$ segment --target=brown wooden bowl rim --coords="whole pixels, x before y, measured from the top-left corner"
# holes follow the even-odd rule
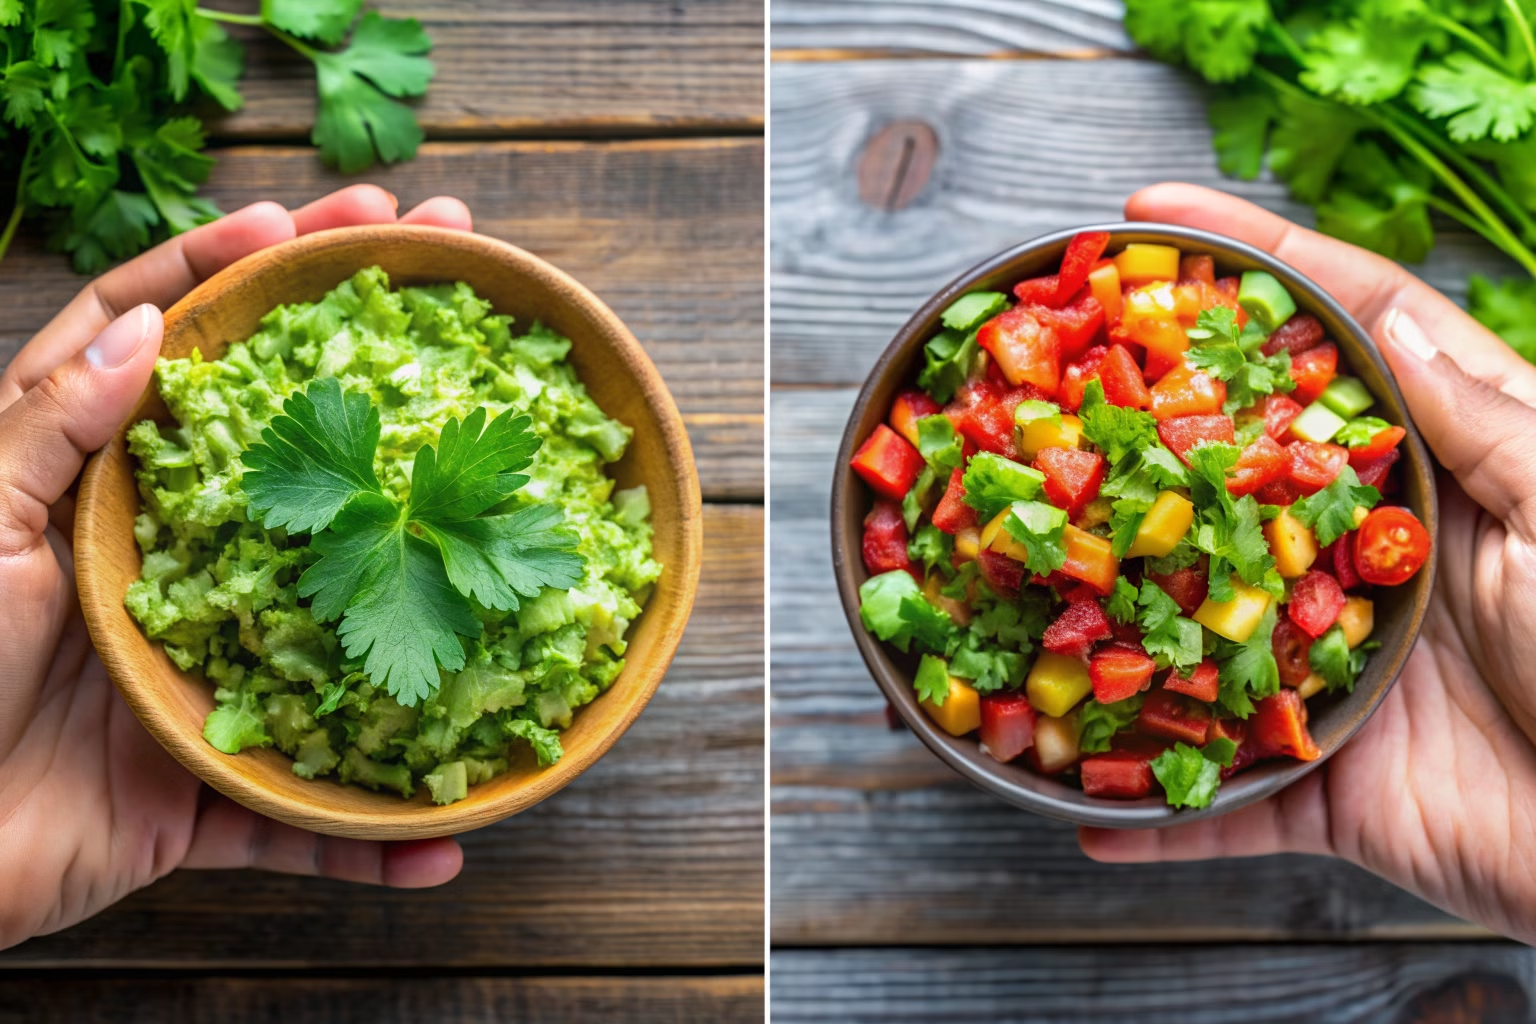
[[[77,502],[74,546],[77,587],[90,636],[118,692],[155,739],[188,770],[227,797],[262,814],[308,830],[362,839],[399,840],[444,836],[483,826],[530,808],[569,784],[611,748],[649,703],[671,663],[694,603],[702,561],[702,497],[690,443],[674,399],[646,352],[619,317],[589,289],[552,264],[512,244],[480,234],[433,227],[394,224],[345,227],[306,234],[245,257],[202,282],[165,312],[166,338],[189,318],[217,303],[230,285],[245,278],[253,267],[280,257],[286,262],[311,259],[327,251],[382,239],[463,251],[496,265],[501,271],[544,281],[570,296],[572,305],[594,319],[637,371],[639,388],[660,424],[664,449],[673,455],[669,474],[684,477],[678,524],[682,562],[664,566],[680,596],[663,623],[651,658],[643,663],[630,662],[605,697],[621,684],[629,689],[627,708],[608,730],[520,786],[483,803],[457,802],[444,807],[383,793],[368,809],[341,809],[324,802],[327,784],[317,781],[314,800],[294,798],[268,790],[240,770],[240,755],[223,755],[172,716],[157,714],[157,705],[131,669],[130,648],[153,644],[134,623],[130,632],[101,621],[95,611],[106,601],[121,603],[124,596],[99,594],[93,570],[107,525],[96,513],[101,503],[98,487],[109,450],[124,447],[127,429],[139,417],[137,410],[109,444],[91,456],[82,474]],[[630,627],[662,611],[653,600]]]
[[[1132,802],[1088,797],[1081,790],[1017,763],[1004,766],[981,753],[974,737],[953,738],[935,725],[917,704],[909,672],[896,663],[886,646],[861,625],[858,586],[867,578],[855,529],[847,528],[846,503],[856,498],[866,508],[869,494],[849,466],[861,436],[859,428],[875,396],[894,374],[906,381],[922,345],[934,334],[942,310],[986,278],[1009,277],[1010,283],[1029,275],[1013,269],[1054,250],[1057,259],[1071,237],[1082,231],[1109,231],[1112,249],[1131,242],[1164,243],[1215,255],[1219,271],[1223,260],[1251,263],[1270,271],[1290,290],[1300,310],[1321,314],[1344,329],[1332,335],[1354,368],[1368,361],[1385,382],[1388,394],[1372,389],[1379,402],[1399,414],[1385,417],[1406,427],[1406,467],[1420,500],[1410,505],[1433,537],[1438,537],[1438,506],[1433,462],[1387,364],[1370,336],[1336,300],[1309,278],[1262,249],[1216,233],[1188,227],[1147,222],[1115,222],[1053,231],[998,253],[965,271],[923,304],[897,333],[873,366],[851,410],[833,469],[830,515],[833,567],[844,611],[859,651],[880,689],[914,733],[936,755],[971,783],[1017,806],[1073,824],[1115,828],[1163,827],[1223,815],[1276,793],[1322,765],[1362,727],[1396,681],[1420,631],[1434,582],[1438,544],[1432,548],[1430,560],[1406,587],[1414,588],[1404,643],[1374,652],[1354,692],[1328,708],[1325,714],[1348,714],[1315,761],[1269,761],[1226,780],[1208,808],[1175,810],[1158,794]],[[1054,267],[1042,264],[1030,273],[1050,273]]]

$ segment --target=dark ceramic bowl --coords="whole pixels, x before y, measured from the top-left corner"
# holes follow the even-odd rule
[[[941,313],[959,296],[979,288],[1007,292],[1020,280],[1056,271],[1069,239],[1080,230],[1108,230],[1111,253],[1133,242],[1177,245],[1185,254],[1211,254],[1220,276],[1258,269],[1271,272],[1289,289],[1301,311],[1316,315],[1339,347],[1343,363],[1365,382],[1378,401],[1371,414],[1406,428],[1401,492],[1393,499],[1413,509],[1433,537],[1437,535],[1438,514],[1433,463],[1388,368],[1369,335],[1321,287],[1267,253],[1239,241],[1196,229],[1151,223],[1119,223],[1055,232],[998,254],[961,275],[925,303],[897,334],[876,364],[859,395],[845,430],[834,471],[831,512],[833,562],[843,606],[861,653],[877,683],[910,728],[938,756],[975,785],[1025,809],[1078,824],[1128,828],[1157,827],[1220,815],[1274,794],[1322,764],[1362,726],[1395,681],[1419,632],[1434,580],[1434,558],[1406,585],[1376,592],[1374,639],[1381,641],[1352,692],[1309,700],[1309,726],[1323,756],[1311,762],[1283,760],[1262,763],[1226,781],[1209,807],[1197,810],[1171,810],[1161,794],[1129,802],[1088,797],[1074,785],[1036,773],[1024,763],[1000,764],[981,751],[975,736],[954,738],[935,725],[919,707],[912,684],[917,659],[878,641],[860,622],[858,588],[868,576],[861,559],[862,521],[873,495],[848,466],[856,447],[884,418],[897,391],[914,381],[924,344],[937,332]]]

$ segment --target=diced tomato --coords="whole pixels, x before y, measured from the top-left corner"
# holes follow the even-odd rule
[[[1041,642],[1043,647],[1050,652],[1072,657],[1085,657],[1097,641],[1109,638],[1112,634],[1111,625],[1108,618],[1096,600],[1072,602],[1045,631]]]
[[[1033,745],[1036,713],[1024,693],[1016,691],[983,695],[980,700],[980,719],[979,737],[982,749],[997,761],[1004,763],[1012,761]]]
[[[1088,276],[1088,286],[1092,294],[1099,302],[1104,310],[1106,324],[1118,323],[1122,316],[1123,300],[1118,269],[1111,261],[1101,261]]]
[[[1365,485],[1375,487],[1384,492],[1391,490],[1387,483],[1389,473],[1392,467],[1401,457],[1401,450],[1395,448],[1386,452],[1379,458],[1356,469],[1357,476],[1361,483]]]
[[[1164,690],[1185,695],[1197,701],[1210,702],[1217,700],[1219,689],[1219,669],[1213,660],[1206,659],[1193,669],[1189,677],[1182,676],[1176,669],[1170,671],[1163,684]]]
[[[1138,719],[1138,729],[1144,733],[1198,746],[1205,743],[1210,728],[1211,714],[1209,709],[1180,694],[1162,688],[1149,692]]]
[[[1250,766],[1259,759],[1257,748],[1249,739],[1248,723],[1243,720],[1234,718],[1214,719],[1207,743],[1219,738],[1228,739],[1237,746],[1231,765],[1221,768],[1221,776],[1224,781]]]
[[[1292,422],[1304,411],[1302,406],[1285,394],[1274,394],[1267,397],[1263,404],[1263,412],[1264,428],[1266,435],[1284,444]]]
[[[1096,589],[1101,596],[1108,596],[1113,590],[1119,571],[1119,560],[1114,555],[1110,541],[1068,524],[1064,529],[1066,560],[1060,571],[1065,575],[1088,584]]]
[[[1205,285],[1214,289],[1216,282],[1213,257],[1206,254],[1192,254],[1181,257],[1179,271],[1179,283],[1193,283]]]
[[[1320,637],[1336,620],[1346,601],[1344,592],[1338,581],[1328,573],[1313,569],[1294,584],[1287,610],[1290,620],[1313,638]]]
[[[1099,453],[1084,450],[1053,447],[1046,447],[1035,454],[1034,467],[1045,475],[1043,490],[1051,504],[1068,511],[1070,518],[1076,518],[1085,506],[1097,497],[1105,475],[1105,460]]]
[[[1032,306],[1028,309],[1044,329],[1054,335],[1059,358],[1063,361],[1075,360],[1092,344],[1102,331],[1105,321],[1105,310],[1100,301],[1086,290],[1062,308],[1056,309],[1040,306]]]
[[[1121,622],[1112,620],[1112,643],[1138,653],[1145,653],[1143,631],[1133,622]],[[1088,588],[1091,593],[1093,588]]]
[[[1349,531],[1321,550],[1315,564],[1326,569],[1330,569],[1342,588],[1347,591],[1360,587],[1362,581],[1354,565],[1353,550],[1355,531]]]
[[[1292,357],[1291,376],[1297,386],[1291,394],[1293,399],[1304,406],[1317,399],[1337,374],[1338,350],[1334,344],[1326,342]]]
[[[1069,242],[1064,253],[1059,274],[1059,284],[1056,298],[1058,306],[1067,303],[1086,283],[1089,275],[1109,244],[1110,234],[1101,230],[1076,233]]]
[[[1268,435],[1261,435],[1242,452],[1227,478],[1227,491],[1238,496],[1252,494],[1267,484],[1287,477],[1290,465],[1290,456],[1284,448]]]
[[[1009,393],[1000,385],[988,379],[967,381],[958,391],[954,399],[944,410],[958,432],[980,449],[1018,460],[1021,456],[1014,442],[1013,412],[1019,401],[1008,404]]]
[[[1311,673],[1309,654],[1313,640],[1309,635],[1288,618],[1281,618],[1277,623],[1272,636],[1272,649],[1278,667],[1280,680],[1284,685],[1293,687],[1301,685]]]
[[[1102,703],[1112,703],[1135,695],[1148,687],[1156,666],[1154,660],[1144,653],[1132,651],[1120,646],[1109,646],[1094,654],[1088,666],[1095,699]]]
[[[1144,753],[1125,751],[1110,751],[1086,756],[1079,765],[1081,783],[1084,794],[1091,797],[1118,799],[1137,799],[1151,795],[1154,779],[1151,764],[1152,757]]]
[[[855,455],[851,463],[853,469],[877,494],[899,501],[909,492],[925,464],[918,449],[882,422],[877,426]]]
[[[1289,479],[1285,479],[1266,484],[1253,493],[1255,498],[1260,504],[1283,505],[1290,505],[1302,496],[1301,492]]]
[[[980,526],[976,511],[964,501],[963,470],[958,468],[952,471],[946,490],[932,515],[932,522],[939,530],[952,535],[968,527]]]
[[[862,544],[863,562],[873,576],[895,570],[906,570],[916,575],[908,556],[908,533],[899,503],[889,499],[877,499],[865,517]]]
[[[1236,276],[1227,276],[1216,279],[1216,289],[1223,294],[1235,301],[1240,291],[1240,278]]]
[[[1395,450],[1406,434],[1405,428],[1398,426],[1391,426],[1374,435],[1367,444],[1356,448],[1349,449],[1348,456],[1349,464],[1358,471],[1370,465]]]
[[[1076,362],[1068,366],[1063,376],[1058,395],[1063,410],[1074,413],[1080,408],[1084,391],[1088,382],[1099,377],[1103,360],[1109,349],[1101,345],[1091,348]]]
[[[1147,573],[1147,577],[1160,588],[1179,605],[1182,613],[1187,616],[1192,616],[1206,598],[1208,593],[1207,559],[1203,555],[1196,565],[1179,569],[1169,574]]]
[[[1347,449],[1328,443],[1296,441],[1287,446],[1290,462],[1286,478],[1304,495],[1311,495],[1324,488],[1336,478],[1348,462]]]
[[[1061,600],[1071,604],[1081,602],[1097,602],[1099,595],[1096,589],[1087,584],[1078,582],[1058,571],[1050,574],[1045,578],[1045,585],[1055,587]]]
[[[1059,343],[1054,332],[1045,329],[1032,310],[1026,306],[1019,306],[1002,313],[983,324],[977,333],[978,344],[994,358],[1011,385],[1028,383],[1053,394],[1060,382],[1060,360]]]
[[[1294,357],[1319,345],[1324,337],[1324,328],[1314,315],[1300,312],[1294,314],[1270,335],[1260,350],[1264,356],[1272,356],[1282,351],[1288,352]]]
[[[1186,463],[1188,451],[1199,444],[1210,441],[1221,441],[1229,444],[1235,442],[1235,431],[1232,419],[1224,415],[1199,415],[1171,418],[1158,423],[1158,433],[1164,444]]]
[[[1014,287],[1014,295],[1022,303],[1050,306],[1057,306],[1057,295],[1061,291],[1060,276],[1055,274],[1022,280]],[[1066,297],[1070,298],[1072,292],[1068,292]]]
[[[1255,702],[1255,712],[1249,719],[1249,735],[1260,757],[1290,756],[1303,761],[1315,760],[1322,754],[1306,728],[1308,715],[1305,702],[1295,689],[1283,689],[1278,693]]]
[[[1021,564],[1005,556],[987,549],[981,549],[977,555],[977,563],[983,579],[999,597],[1011,601],[1017,599],[1025,577],[1025,569]]]
[[[1221,414],[1227,393],[1225,384],[1201,371],[1188,366],[1181,361],[1164,375],[1150,388],[1151,402],[1150,410],[1155,418],[1162,420],[1181,416]]]
[[[1118,344],[1110,348],[1100,367],[1100,375],[1107,402],[1114,405],[1144,410],[1150,407],[1152,398],[1143,378],[1141,369],[1128,349]]]
[[[919,444],[917,421],[922,418],[940,413],[943,408],[926,392],[914,389],[908,389],[898,394],[893,403],[889,417],[890,426],[915,447]]]
[[[1415,515],[1406,508],[1391,506],[1377,508],[1370,512],[1358,529],[1354,549],[1355,565],[1363,581],[1376,585],[1393,586],[1406,582],[1423,566],[1429,555],[1432,543],[1429,533]]]

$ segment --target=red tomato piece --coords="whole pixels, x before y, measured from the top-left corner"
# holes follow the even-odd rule
[[[1105,309],[1099,300],[1086,290],[1070,303],[1058,309],[1031,305],[1028,309],[1044,329],[1054,335],[1060,360],[1067,361],[1078,358],[1102,332],[1105,321]]]
[[[1144,635],[1139,627],[1134,623],[1123,623],[1116,621],[1112,621],[1112,644],[1140,653],[1145,653],[1144,644]],[[1091,593],[1097,593],[1091,588],[1085,588]]]
[[[1348,462],[1357,472],[1377,461],[1395,450],[1406,434],[1405,428],[1398,426],[1391,426],[1375,434],[1366,445],[1348,450]]]
[[[1290,620],[1313,638],[1320,637],[1336,620],[1346,601],[1343,589],[1335,578],[1326,572],[1314,569],[1310,571],[1293,585],[1287,611]]]
[[[1103,346],[1096,346],[1086,351],[1080,359],[1066,368],[1057,396],[1064,411],[1074,413],[1080,408],[1085,388],[1088,382],[1099,377],[1103,360],[1109,349]]]
[[[1179,284],[1191,283],[1204,285],[1214,288],[1216,283],[1213,258],[1206,254],[1194,254],[1181,257],[1179,269]]]
[[[1227,487],[1230,493],[1239,496],[1252,494],[1267,484],[1285,478],[1290,466],[1290,457],[1285,448],[1267,435],[1261,435],[1242,452],[1227,479]]]
[[[1270,335],[1262,347],[1261,352],[1266,357],[1275,355],[1282,351],[1290,353],[1293,357],[1314,348],[1324,340],[1324,329],[1316,317],[1310,314],[1298,312],[1294,314]]]
[[[1101,230],[1076,233],[1069,242],[1063,256],[1055,305],[1060,306],[1070,301],[1085,284],[1089,275],[1109,244],[1110,234]]]
[[[1110,348],[1100,367],[1100,376],[1106,399],[1110,404],[1144,410],[1150,408],[1152,397],[1144,381],[1141,369],[1127,348],[1117,344]]]
[[[1079,765],[1081,783],[1084,794],[1091,797],[1115,799],[1136,799],[1148,796],[1152,792],[1154,777],[1151,767],[1152,757],[1145,753],[1128,751],[1111,751],[1086,756]]]
[[[1210,441],[1233,443],[1235,439],[1235,431],[1232,419],[1224,415],[1198,415],[1172,418],[1158,422],[1158,433],[1164,444],[1186,463],[1188,451],[1199,444]]]
[[[1150,411],[1159,420],[1191,415],[1211,415],[1220,414],[1227,395],[1225,384],[1201,371],[1190,367],[1181,361],[1150,387],[1151,402]],[[1149,368],[1152,355],[1149,351]]]
[[[1282,689],[1279,693],[1255,702],[1255,712],[1249,719],[1249,739],[1256,745],[1258,757],[1289,756],[1304,761],[1316,760],[1321,753],[1306,728],[1308,715],[1305,702],[1295,689]]]
[[[1347,450],[1339,446],[1327,443],[1296,441],[1287,446],[1290,463],[1286,476],[1302,495],[1311,495],[1324,488],[1336,478],[1348,462]]]
[[[1020,306],[1004,312],[983,324],[977,333],[978,344],[994,358],[1010,384],[1017,385],[1028,383],[1051,393],[1055,392],[1060,382],[1060,366],[1059,345],[1054,333],[1045,329],[1028,306]]]
[[[1357,571],[1364,582],[1376,585],[1393,586],[1406,582],[1423,566],[1430,553],[1432,540],[1424,526],[1409,509],[1389,505],[1372,510],[1358,529],[1354,547],[1354,560]]]
[[[1401,456],[1401,449],[1394,449],[1387,452],[1377,459],[1357,469],[1357,476],[1362,484],[1374,487],[1386,493],[1392,489],[1388,484],[1389,471]]]
[[[1145,654],[1116,645],[1105,648],[1094,654],[1089,664],[1089,671],[1095,699],[1102,703],[1112,703],[1135,695],[1148,687],[1156,666],[1154,660]]]
[[[1018,404],[1016,399],[1010,407],[1005,399],[1009,392],[992,380],[978,379],[963,384],[945,411],[958,432],[979,449],[1014,459],[1021,458],[1014,441],[1013,407]]]
[[[1182,613],[1191,617],[1207,597],[1208,589],[1207,559],[1204,555],[1196,565],[1179,569],[1170,574],[1146,573],[1147,577],[1160,588],[1179,605]]]
[[[862,557],[867,570],[874,575],[896,570],[906,570],[916,575],[908,555],[908,534],[899,503],[889,499],[877,499],[865,517],[862,544]]]
[[[1172,317],[1140,316],[1124,320],[1111,335],[1111,341],[1130,343],[1142,346],[1147,354],[1144,379],[1154,381],[1182,363],[1182,357],[1189,344],[1185,327]]]
[[[1284,443],[1292,422],[1304,411],[1302,406],[1285,394],[1274,394],[1267,397],[1263,404],[1264,433],[1277,441]]]
[[[1184,677],[1176,670],[1171,669],[1163,684],[1164,690],[1185,695],[1197,701],[1210,702],[1217,700],[1219,689],[1219,669],[1213,660],[1206,659],[1193,669],[1189,677]]]
[[[1096,600],[1073,601],[1045,631],[1041,643],[1045,649],[1057,654],[1073,657],[1085,657],[1097,641],[1108,639],[1112,634],[1110,621]]]
[[[1009,763],[1033,745],[1036,713],[1023,693],[1016,691],[983,695],[980,700],[980,720],[979,736],[982,750],[1001,763]]]
[[[1290,505],[1302,496],[1300,490],[1288,479],[1273,482],[1265,485],[1254,492],[1255,499],[1261,504],[1284,505]]]
[[[1014,287],[1014,294],[1021,303],[1049,306],[1057,306],[1057,295],[1061,288],[1059,275],[1053,274],[1023,280]],[[1068,292],[1067,298],[1073,293]]]
[[[908,389],[898,394],[893,403],[888,419],[892,428],[914,446],[918,445],[917,421],[922,418],[940,413],[943,409],[932,397],[925,392],[915,389]]]
[[[915,447],[882,422],[877,426],[855,455],[851,463],[852,467],[867,484],[880,495],[900,501],[910,490],[925,464],[921,455]]]
[[[1205,743],[1209,732],[1211,717],[1209,709],[1180,694],[1160,689],[1149,692],[1138,719],[1138,729],[1144,733],[1198,746]]]
[[[932,522],[940,531],[953,535],[963,529],[980,525],[975,510],[963,500],[965,493],[962,481],[964,470],[958,468],[952,471],[946,490],[932,514]]]
[[[1291,394],[1293,399],[1304,406],[1317,399],[1337,374],[1338,349],[1332,342],[1326,342],[1292,357],[1291,376],[1296,386]]]
[[[998,597],[1011,601],[1017,599],[1025,577],[1025,570],[1023,565],[1005,556],[983,548],[977,555],[977,562],[981,576]]]
[[[1236,276],[1229,276],[1218,278],[1215,284],[1218,291],[1235,301],[1240,291],[1240,278]]]
[[[1272,650],[1278,666],[1280,680],[1284,685],[1293,687],[1300,686],[1311,673],[1309,654],[1313,639],[1290,619],[1286,616],[1278,621],[1272,635]]]
[[[1347,591],[1360,587],[1362,581],[1354,565],[1353,550],[1355,531],[1351,531],[1342,535],[1320,551],[1316,564],[1326,570],[1331,570],[1342,588]]]
[[[1067,511],[1074,520],[1086,505],[1097,497],[1105,476],[1105,460],[1099,453],[1084,450],[1053,447],[1046,447],[1037,452],[1033,466],[1044,474],[1043,490],[1050,503]]]

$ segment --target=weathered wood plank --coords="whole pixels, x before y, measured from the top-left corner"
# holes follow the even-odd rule
[[[450,192],[462,197],[476,214],[478,230],[525,247],[573,274],[606,300],[637,334],[667,381],[689,427],[706,499],[762,498],[763,248],[761,139],[725,139],[611,143],[432,144],[424,147],[417,160],[372,174],[371,179],[397,195],[404,209],[433,195]],[[223,150],[206,193],[227,210],[266,198],[296,206],[349,182],[326,171],[302,148],[248,148]],[[8,313],[0,329],[0,365],[84,283],[60,256],[42,252],[35,237],[24,237],[0,265],[0,304]]]
[[[764,985],[762,977],[581,977],[559,978],[417,977],[365,978],[282,977],[66,977],[0,978],[0,1024],[160,1024],[167,1021],[217,1021],[228,1024],[280,1021],[322,1021],[328,1024],[407,1024],[428,1020],[442,1024],[477,1024],[488,1021],[517,1021],[523,1024],[560,1024],[581,1019],[630,1024],[709,1024],[763,1020]]]
[[[907,60],[773,66],[772,248],[772,377],[776,384],[848,384],[861,382],[879,352],[914,309],[943,284],[984,257],[1051,229],[1119,219],[1124,198],[1138,188],[1162,180],[1186,180],[1222,187],[1305,222],[1310,216],[1273,182],[1242,183],[1221,177],[1215,165],[1200,92],[1188,77],[1172,67],[1136,60],[991,62]],[[924,121],[938,133],[940,151],[928,185],[911,205],[894,213],[861,204],[855,179],[859,153],[881,126],[895,119]],[[1460,298],[1469,271],[1507,275],[1510,265],[1487,244],[1458,231],[1444,231],[1429,261],[1416,269],[1431,283]]]
[[[755,506],[705,506],[706,557],[695,613],[675,662],[650,706],[608,756],[556,797],[521,815],[463,837],[467,863],[462,877],[440,889],[403,892],[248,872],[179,872],[78,927],[23,944],[0,956],[0,968],[165,966],[304,967],[374,969],[392,966],[492,967],[759,964],[763,947],[763,509]]]
[[[998,57],[1019,54],[1054,54],[1133,50],[1122,26],[1123,4],[1117,0],[857,0],[771,0],[771,43],[776,59],[833,52],[860,55],[892,53]]]
[[[852,643],[831,573],[826,513],[835,450],[855,393],[850,389],[777,389],[772,394],[773,452],[771,726],[773,941],[816,945],[1017,943],[1479,935],[1478,931],[1350,865],[1317,858],[1291,857],[1159,866],[1152,886],[1145,867],[1097,865],[1080,854],[1073,828],[1019,811],[963,782],[907,732],[887,728],[883,699]]]
[[[1091,949],[1036,949],[775,951],[772,958],[771,999],[775,1022],[965,1022],[1028,1021],[1032,1024],[1087,1024],[1133,1020],[1141,1024],[1211,1024],[1309,1021],[1318,1024],[1424,1024],[1449,1021],[1524,1022],[1531,1018],[1531,993],[1536,983],[1536,952],[1508,943],[1421,945],[1290,945],[1198,947],[1156,946]]]
[[[436,77],[417,110],[428,137],[460,136],[640,133],[678,131],[754,130],[763,126],[763,8],[761,0],[546,0],[387,0],[376,5],[385,15],[418,18],[432,39]],[[315,115],[314,65],[258,30],[236,29],[235,34],[247,43],[248,72],[241,86],[247,104],[239,113],[211,120],[210,127],[219,138],[307,138]],[[255,10],[254,0],[216,4],[230,10]]]

